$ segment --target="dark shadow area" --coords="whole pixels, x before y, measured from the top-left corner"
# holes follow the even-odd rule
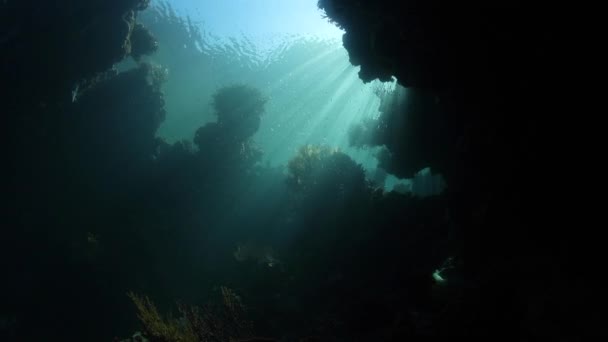
[[[281,167],[262,163],[264,152],[253,139],[273,98],[250,84],[219,85],[210,100],[213,120],[197,128],[191,139],[169,143],[156,134],[166,115],[163,86],[172,74],[146,58],[168,44],[177,64],[205,58],[232,63],[258,63],[243,53],[212,48],[194,24],[177,16],[166,2],[146,12],[147,0],[59,1],[9,1],[0,4],[0,35],[3,100],[2,204],[0,341],[140,341],[143,335],[150,341],[401,341],[415,337],[465,336],[525,338],[604,335],[599,314],[604,304],[596,277],[601,243],[577,228],[587,223],[578,220],[570,225],[569,197],[554,185],[571,150],[559,118],[546,119],[560,111],[563,81],[556,69],[564,68],[558,17],[517,2],[504,5],[447,5],[434,1],[318,1],[328,18],[345,30],[344,44],[363,81],[396,79],[401,87],[381,96],[380,118],[355,124],[350,131],[350,143],[360,147],[383,147],[375,180],[349,155],[330,146],[304,145]],[[379,188],[387,173],[414,178],[411,190],[385,192]],[[114,65],[126,59],[134,65],[120,72]]]

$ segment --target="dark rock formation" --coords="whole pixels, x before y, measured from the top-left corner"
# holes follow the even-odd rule
[[[408,177],[420,167],[429,166],[445,175],[451,217],[460,228],[458,233],[466,278],[476,284],[464,304],[454,307],[437,331],[444,333],[488,334],[496,332],[515,336],[584,334],[600,327],[577,318],[575,312],[583,311],[579,290],[573,290],[585,279],[571,266],[576,265],[584,269],[598,257],[595,253],[576,254],[578,263],[570,260],[574,253],[565,252],[565,246],[593,245],[593,241],[553,229],[555,224],[563,219],[556,216],[554,210],[561,207],[563,216],[570,216],[573,211],[565,201],[563,189],[556,189],[556,179],[567,176],[566,168],[573,164],[560,157],[561,152],[573,150],[572,141],[563,139],[558,132],[574,130],[564,125],[563,119],[550,115],[564,110],[569,96],[564,89],[564,76],[573,65],[572,53],[557,6],[539,6],[517,1],[496,3],[425,1],[371,1],[320,0],[319,5],[331,20],[346,31],[343,40],[352,64],[361,66],[361,80],[388,80],[393,76],[413,95],[410,105],[396,106],[384,113],[384,122],[388,122],[384,137],[375,143],[386,145],[390,152],[390,171]],[[551,282],[558,290],[539,299],[537,289]],[[396,122],[404,129],[392,131]]]

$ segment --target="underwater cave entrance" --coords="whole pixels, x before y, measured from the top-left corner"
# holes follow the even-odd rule
[[[303,145],[323,145],[342,150],[364,166],[370,175],[376,173],[377,160],[375,156],[377,149],[354,148],[348,140],[350,127],[365,118],[376,118],[381,101],[377,90],[395,88],[395,81],[384,84],[378,81],[365,84],[358,77],[358,68],[351,65],[341,40],[343,32],[326,19],[316,5],[316,1],[304,0],[290,1],[268,0],[261,5],[250,1],[234,0],[218,2],[202,2],[185,0],[153,1],[149,9],[142,13],[140,19],[157,37],[160,49],[148,59],[168,69],[168,78],[164,86],[167,116],[157,135],[170,143],[185,140],[192,140],[197,129],[216,120],[211,103],[213,94],[221,87],[237,84],[245,84],[259,89],[268,99],[259,128],[253,139],[264,153],[263,162],[269,165],[285,165]]]

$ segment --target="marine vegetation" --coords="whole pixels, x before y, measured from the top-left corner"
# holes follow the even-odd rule
[[[219,161],[234,158],[245,166],[250,166],[259,160],[261,152],[249,139],[258,131],[267,98],[257,89],[247,85],[232,85],[221,88],[213,95],[212,104],[214,112],[217,117],[217,122],[207,124],[196,131],[193,141],[198,146],[201,157],[215,164]],[[220,163],[236,166],[232,163]],[[221,154],[217,155],[220,150]]]
[[[218,119],[218,123],[222,126],[246,126],[251,129],[245,131],[251,134],[249,135],[242,135],[248,137],[256,132],[259,127],[260,119],[264,111],[264,107],[267,100],[258,89],[245,85],[234,85],[221,88],[213,95],[213,106]]]
[[[137,61],[139,61],[143,55],[149,55],[155,52],[158,48],[158,42],[152,34],[145,26],[140,23],[136,23],[130,35],[131,52],[131,56]]]
[[[136,306],[138,311],[138,317],[144,328],[146,336],[155,341],[175,341],[192,342],[196,341],[196,337],[192,329],[190,324],[185,324],[179,319],[171,317],[163,317],[159,312],[154,303],[147,296],[140,296],[130,292],[128,295]]]
[[[207,305],[203,307],[188,305],[178,304],[179,318],[175,318],[170,315],[164,316],[159,312],[155,305],[148,297],[129,292],[128,295],[136,306],[138,313],[138,317],[143,327],[145,337],[154,342],[223,342],[242,341],[252,336],[252,323],[245,319],[245,308],[239,296],[229,288],[221,286],[221,302],[217,305]]]
[[[325,193],[332,192],[343,195],[347,193],[361,192],[366,186],[365,173],[363,167],[355,162],[346,154],[338,150],[325,146],[306,145],[300,148],[295,157],[290,160],[288,164],[288,170],[287,181],[290,188],[296,192],[304,193],[308,193],[321,190]]]

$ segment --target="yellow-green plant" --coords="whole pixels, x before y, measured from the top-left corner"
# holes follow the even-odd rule
[[[188,305],[178,305],[181,316],[178,320],[170,316],[164,317],[160,314],[153,302],[148,297],[136,295],[132,291],[128,294],[138,310],[138,317],[143,325],[144,335],[153,341],[164,342],[228,342],[239,341],[252,335],[252,323],[245,319],[245,310],[240,298],[235,292],[228,288],[221,286],[221,300],[220,305],[216,307],[206,306],[202,308]]]
[[[320,191],[327,194],[332,194],[340,196],[350,192],[360,191],[365,188],[365,172],[362,167],[344,153],[336,149],[325,146],[306,145],[300,148],[296,156],[289,161],[288,166],[287,182],[291,188],[297,192],[306,193],[312,191]]]
[[[198,340],[190,324],[183,324],[187,323],[171,317],[163,317],[158,311],[154,303],[146,296],[141,296],[129,291],[128,295],[135,305],[137,309],[139,318],[144,328],[145,335],[157,341],[168,342],[197,342]]]

